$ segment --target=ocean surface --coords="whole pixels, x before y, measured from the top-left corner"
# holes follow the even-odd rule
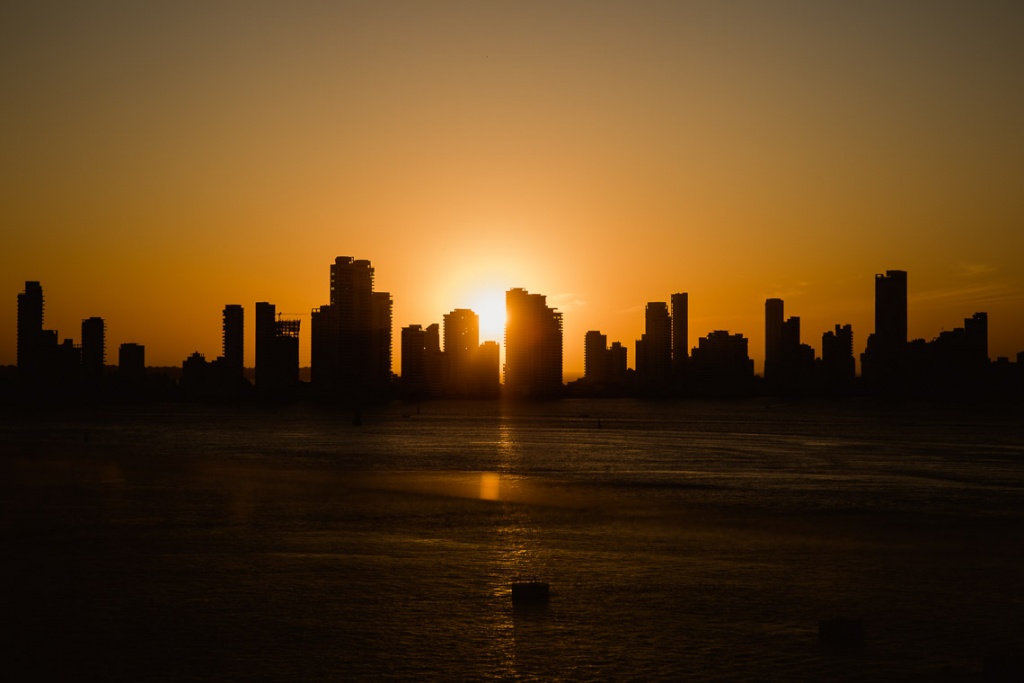
[[[359,413],[324,407],[150,406],[52,414],[6,414],[0,422],[0,540],[3,550],[3,669],[6,680],[205,681],[980,681],[986,657],[1024,652],[1024,406],[942,407],[850,401],[821,404],[767,401],[650,403],[631,400],[565,400],[551,403],[454,402],[398,403]],[[819,645],[818,620],[837,617],[863,618],[866,643],[859,649]],[[532,576],[551,583],[549,604],[513,607],[510,583]]]

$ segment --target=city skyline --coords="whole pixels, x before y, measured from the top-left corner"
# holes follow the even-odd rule
[[[301,325],[299,363],[310,365],[311,311],[324,303],[322,262],[340,253],[359,254],[375,262],[378,289],[394,294],[392,337],[405,325],[436,321],[455,308],[480,314],[480,340],[502,341],[491,313],[512,287],[540,293],[564,316],[564,369],[567,380],[583,372],[585,332],[596,329],[630,350],[643,333],[645,304],[689,292],[688,348],[713,329],[745,334],[758,372],[763,372],[765,300],[779,297],[819,356],[821,334],[849,323],[858,359],[874,326],[872,273],[908,271],[908,338],[934,339],[976,312],[988,312],[990,356],[1015,356],[1024,340],[1024,178],[1023,7],[1016,3],[819,5],[785,0],[775,3],[648,2],[644,3],[433,3],[167,6],[62,3],[13,9],[0,24],[0,69],[4,74],[5,133],[0,161],[0,290],[19,293],[27,280],[47,287],[47,327],[76,338],[83,319],[105,319],[108,363],[121,343],[145,344],[147,365],[177,365],[195,350],[215,357],[222,347],[220,318],[224,305],[268,302]],[[13,305],[0,318],[0,365],[16,363]],[[253,326],[246,324],[245,366],[254,365]]]
[[[556,393],[560,385],[583,377],[595,387],[621,388],[627,367],[635,373],[635,390],[652,394],[672,393],[707,371],[708,352],[721,363],[729,355],[741,375],[763,377],[771,388],[790,391],[809,384],[816,374],[831,384],[847,384],[870,362],[865,378],[873,385],[904,377],[921,379],[940,365],[965,363],[967,373],[977,373],[979,362],[1003,361],[1020,363],[1024,350],[1003,356],[990,353],[988,312],[974,311],[962,324],[928,339],[908,336],[908,272],[894,269],[874,276],[874,325],[858,352],[852,325],[837,323],[823,333],[817,348],[802,336],[800,316],[785,316],[785,300],[770,297],[764,301],[764,368],[757,373],[747,333],[717,328],[698,336],[696,345],[689,344],[689,292],[673,292],[667,301],[650,301],[645,305],[644,330],[633,345],[633,362],[628,364],[629,346],[596,330],[587,331],[582,341],[586,370],[578,375],[564,371],[565,346],[563,314],[547,303],[547,296],[513,287],[507,291],[502,342],[480,339],[480,316],[471,309],[457,308],[443,315],[443,340],[438,322],[401,324],[394,322],[392,293],[374,291],[375,269],[369,260],[339,255],[329,267],[329,303],[313,310],[311,379],[322,395],[355,392],[388,394],[392,375],[412,380],[413,392],[441,390],[459,395],[493,395],[499,380],[513,395],[532,396]],[[253,366],[246,366],[245,305],[227,303],[222,310],[221,355],[208,368],[203,351],[192,351],[181,364],[213,381],[241,380],[244,366],[253,368],[260,392],[280,393],[298,382],[301,321],[284,317],[271,302],[255,302]],[[80,343],[45,325],[45,296],[40,281],[27,281],[17,297],[18,367],[33,376],[44,370],[67,374],[72,355],[86,377],[98,378],[105,363],[106,321],[98,316],[82,319]],[[118,359],[127,351],[133,372],[146,344],[121,342]],[[415,363],[409,376],[401,372],[408,361]],[[510,344],[513,382],[508,384]]]

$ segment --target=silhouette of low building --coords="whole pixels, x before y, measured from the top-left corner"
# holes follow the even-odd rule
[[[743,395],[753,391],[754,366],[748,352],[748,340],[740,334],[731,334],[727,331],[717,330],[698,340],[698,346],[692,350],[690,360],[690,374],[694,391],[699,394],[713,396],[730,396]]]

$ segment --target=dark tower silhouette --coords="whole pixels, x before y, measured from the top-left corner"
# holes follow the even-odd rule
[[[105,323],[103,318],[97,317],[91,317],[82,321],[81,328],[81,365],[83,379],[89,382],[97,382],[104,372],[105,360]]]
[[[897,390],[904,381],[903,357],[907,346],[908,329],[907,314],[907,271],[891,270],[875,276],[875,330],[868,338],[865,352],[862,356],[862,373],[866,381],[875,389]]]
[[[330,267],[330,304],[314,310],[312,316],[311,370],[313,383],[321,393],[358,399],[382,395],[389,387],[391,376],[391,296],[385,292],[374,292],[374,270],[368,260],[356,260],[351,257],[340,256]]]
[[[673,293],[671,297],[672,343],[672,372],[680,382],[685,375],[687,363],[689,357],[688,336],[688,293]]]
[[[826,389],[834,393],[845,393],[852,389],[856,370],[855,358],[853,352],[853,337],[852,326],[848,324],[843,326],[836,324],[834,330],[825,332],[822,337],[822,355],[823,379]]]
[[[401,331],[401,373],[402,387],[405,395],[415,397],[426,393],[427,386],[426,373],[426,338],[425,331],[420,324],[403,327]]]
[[[672,321],[666,302],[648,302],[645,311],[645,331],[636,345],[636,376],[642,391],[659,392],[666,390],[670,385],[672,374]]]
[[[784,301],[779,298],[768,298],[765,303],[765,347],[764,376],[766,380],[774,379],[781,365],[782,351],[782,331],[784,320]]]
[[[509,395],[516,397],[534,397],[558,395],[562,390],[562,314],[546,305],[546,297],[538,294],[531,294],[520,287],[506,291],[506,312],[505,345],[506,350],[505,387]]]
[[[906,345],[908,337],[907,302],[907,272],[899,270],[888,270],[885,275],[876,275],[875,282],[875,334],[883,348],[891,349],[897,353]]]
[[[477,382],[477,357],[479,349],[479,316],[470,309],[455,309],[443,317],[444,352],[448,360],[449,376],[449,389],[457,395],[467,395],[473,392]]]
[[[225,375],[233,379],[242,378],[244,374],[244,307],[236,304],[228,304],[222,311],[222,361]]]
[[[607,337],[599,331],[589,331],[585,334],[584,345],[584,377],[588,383],[595,387],[601,387],[607,382],[609,366],[607,344]]]
[[[44,340],[43,329],[44,299],[40,281],[26,281],[24,292],[17,295],[17,359],[18,375],[21,380],[31,383],[38,380],[43,371],[44,359]]]
[[[293,390],[298,385],[300,320],[286,320],[276,313],[276,305],[266,302],[256,302],[255,307],[255,353],[256,365],[255,370],[256,388],[262,395],[277,394]]]

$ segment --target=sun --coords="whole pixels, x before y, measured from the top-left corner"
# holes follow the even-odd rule
[[[470,308],[479,316],[479,327],[480,341],[495,341],[503,344],[504,328],[506,318],[505,301],[505,292],[498,290],[482,290],[474,294],[471,298]]]

